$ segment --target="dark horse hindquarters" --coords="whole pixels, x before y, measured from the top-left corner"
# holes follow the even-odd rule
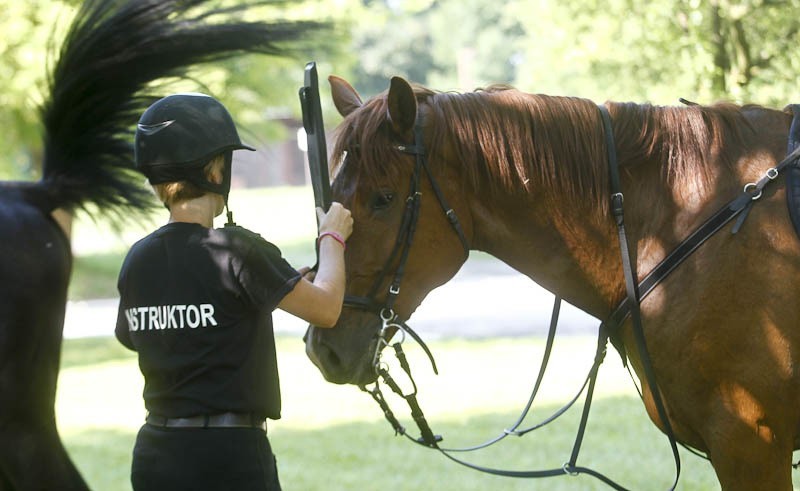
[[[39,208],[21,199],[20,187],[0,186],[0,273],[0,369],[0,455],[0,489],[79,489],[85,485],[63,448],[55,424],[54,406],[60,357],[65,305],[72,260],[69,241],[59,226]]]

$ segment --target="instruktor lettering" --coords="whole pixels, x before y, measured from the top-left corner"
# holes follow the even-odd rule
[[[213,304],[200,304],[198,305],[167,305],[134,307],[124,310],[130,331],[156,330],[213,327],[219,325],[214,316],[215,310]]]

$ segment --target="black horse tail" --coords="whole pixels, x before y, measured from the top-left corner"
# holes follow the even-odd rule
[[[140,114],[161,95],[153,94],[153,82],[163,78],[185,77],[191,65],[216,61],[246,53],[285,55],[300,52],[312,35],[323,31],[326,26],[317,22],[294,21],[242,21],[256,5],[270,7],[274,11],[287,2],[278,0],[249,3],[226,9],[218,8],[220,2],[201,0],[87,0],[82,3],[67,33],[47,82],[49,96],[39,110],[44,129],[44,158],[42,179],[36,184],[39,207],[46,211],[61,208],[73,210],[93,203],[98,211],[119,217],[124,213],[148,208],[153,201],[142,176],[134,170],[132,139],[133,130]]]

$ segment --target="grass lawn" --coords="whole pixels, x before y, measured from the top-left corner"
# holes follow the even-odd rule
[[[299,338],[279,337],[278,346],[284,406],[283,419],[270,422],[270,438],[277,456],[282,483],[286,491],[421,490],[583,490],[608,488],[589,476],[552,478],[535,481],[492,476],[461,467],[436,452],[395,436],[372,400],[353,386],[336,386],[325,382],[306,358]],[[142,383],[134,355],[109,338],[66,340],[57,404],[58,427],[69,451],[93,490],[129,490],[130,451],[144,412],[141,400]],[[543,347],[540,339],[523,338],[476,341],[452,340],[431,342],[442,375],[432,376],[420,349],[410,345],[407,351],[419,385],[421,405],[434,431],[445,436],[444,444],[454,447],[470,446],[495,436],[514,422],[527,399]],[[675,474],[667,441],[649,421],[616,355],[611,352],[603,367],[584,446],[578,463],[609,475],[631,489],[668,489]],[[521,438],[508,438],[492,449],[464,456],[477,464],[524,470],[559,467],[569,459],[579,414],[576,408],[551,426]],[[543,390],[542,405],[534,406],[531,423],[546,416],[579,388],[593,353],[594,339],[587,337],[566,337],[557,345]],[[718,490],[712,469],[704,461],[683,452],[681,490]],[[402,401],[389,398],[395,412],[414,436],[417,432]]]

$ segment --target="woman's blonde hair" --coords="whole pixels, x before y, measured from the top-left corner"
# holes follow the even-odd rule
[[[187,181],[179,181],[152,185],[153,189],[156,195],[165,205],[169,209],[173,205],[180,202],[198,198],[209,192]],[[225,162],[225,158],[224,154],[219,154],[211,159],[203,168],[204,177],[212,182],[219,183],[222,181]]]

